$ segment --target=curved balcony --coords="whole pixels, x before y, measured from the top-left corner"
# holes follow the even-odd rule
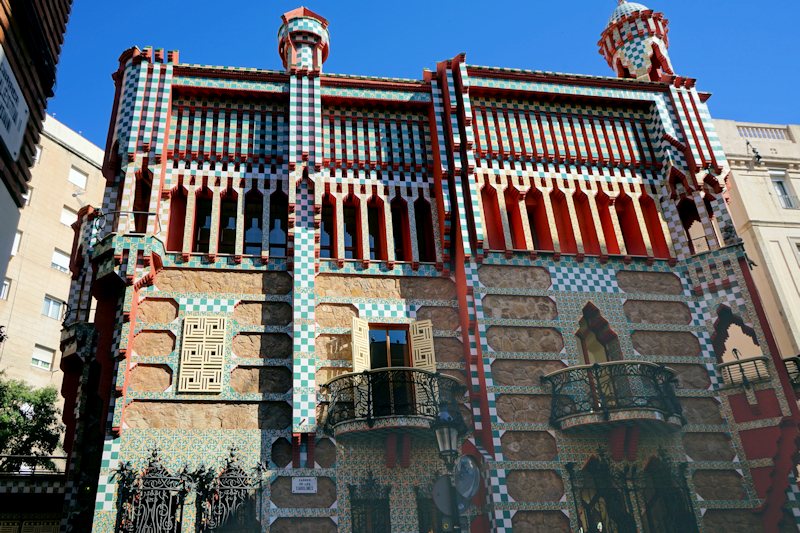
[[[335,377],[323,386],[323,392],[327,398],[324,426],[339,436],[346,433],[367,431],[375,429],[408,428],[428,429],[442,407],[458,411],[460,399],[466,387],[458,380],[449,376],[418,369],[405,367],[393,367],[346,374]]]
[[[729,386],[735,386],[740,385],[745,387],[749,387],[754,383],[771,379],[768,364],[769,358],[765,356],[756,356],[718,364],[717,369],[723,379],[724,385]]]
[[[660,427],[679,427],[683,425],[682,409],[675,395],[674,386],[675,380],[674,371],[664,366],[644,361],[633,361],[627,360],[569,367],[541,377],[542,381],[552,387],[551,424],[562,430],[579,429],[596,429],[633,422]]]

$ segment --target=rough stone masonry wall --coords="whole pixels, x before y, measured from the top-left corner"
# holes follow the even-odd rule
[[[642,431],[635,463],[641,467],[662,448],[677,462],[690,461],[690,486],[704,499],[724,501],[747,498],[747,483],[735,469],[733,445],[713,392],[696,333],[701,329],[692,313],[691,298],[680,277],[662,263],[651,267],[613,262],[599,264],[587,259],[581,264],[564,257],[559,263],[523,260],[511,262],[491,256],[479,270],[484,316],[496,403],[496,423],[492,426],[497,430],[511,509],[517,509],[512,518],[514,531],[576,531],[570,481],[565,465],[574,462],[579,468],[603,447],[608,448],[608,438],[602,434],[570,434],[553,428],[549,422],[551,400],[550,387],[541,384],[540,377],[566,366],[585,364],[576,334],[584,306],[590,302],[597,307],[619,338],[623,358],[663,363],[675,370],[679,381],[678,393],[688,422],[681,431],[660,435]]]

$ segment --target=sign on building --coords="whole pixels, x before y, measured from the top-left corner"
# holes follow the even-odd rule
[[[292,494],[317,494],[317,477],[292,477]]]

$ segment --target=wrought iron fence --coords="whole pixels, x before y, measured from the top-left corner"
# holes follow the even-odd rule
[[[647,408],[657,410],[668,416],[682,416],[682,409],[674,391],[675,376],[673,371],[665,366],[643,361],[614,361],[589,365],[572,366],[541,377],[542,381],[552,387],[551,422],[555,427],[560,427],[560,421],[566,417],[583,414],[600,413],[608,420],[612,411]]]
[[[746,387],[752,383],[764,380],[769,379],[770,375],[768,365],[768,357],[764,356],[759,356],[741,359],[738,359],[734,361],[718,364],[717,368],[721,375],[725,384],[730,385],[736,385],[740,384]]]
[[[437,416],[441,407],[445,406],[457,410],[458,402],[465,389],[464,385],[455,378],[423,370],[405,367],[395,367],[365,371],[360,373],[350,373],[335,377],[322,387],[327,397],[327,412],[325,418],[325,425],[330,428],[344,422],[363,418],[371,426],[376,418],[395,416],[419,416],[433,419]]]
[[[157,213],[138,211],[113,211],[111,212],[102,212],[92,221],[94,232],[99,235],[104,236],[112,233],[132,235],[144,235],[149,233],[148,229],[151,224],[152,218],[154,227],[153,233],[157,234],[161,233],[160,220]]]
[[[784,363],[792,385],[796,388],[800,387],[800,356],[795,356],[793,357],[784,359]]]
[[[62,325],[65,326],[79,322],[92,322],[96,308],[92,307],[81,307],[73,308],[69,304],[65,304],[65,310],[63,314]]]
[[[22,477],[48,475],[62,475],[66,472],[67,456],[48,456],[26,455],[0,455],[0,476]]]

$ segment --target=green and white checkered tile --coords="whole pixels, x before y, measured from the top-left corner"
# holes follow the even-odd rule
[[[119,465],[121,440],[107,437],[104,444],[101,462],[101,469],[98,482],[97,495],[95,505],[95,511],[113,511],[116,489],[116,483],[112,478],[113,472]]]
[[[238,300],[236,299],[229,299],[198,297],[179,297],[178,301],[181,311],[186,314],[195,313],[222,314],[228,314],[233,312]]]
[[[571,267],[551,266],[549,269],[552,280],[552,289],[556,291],[571,292],[620,292],[616,279],[616,271],[609,269],[601,269],[577,267]]]

